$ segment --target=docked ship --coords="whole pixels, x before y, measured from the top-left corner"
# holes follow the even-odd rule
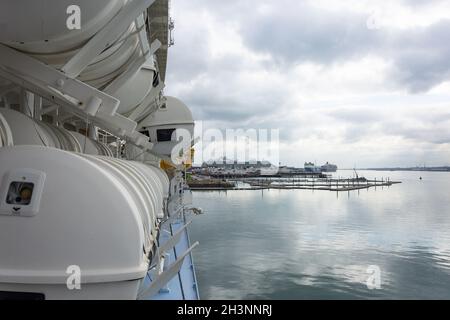
[[[304,165],[304,171],[307,173],[321,173],[321,169],[318,165],[317,167],[313,162],[305,162]]]
[[[327,161],[326,164],[322,165],[320,168],[322,172],[336,172],[338,168],[337,165],[328,163]]]
[[[0,4],[0,299],[199,299],[191,252],[198,243],[191,244],[187,230],[192,216],[197,210],[190,204],[190,194],[183,179],[183,173],[191,161],[191,140],[180,146],[178,133],[193,135],[194,123],[190,109],[179,99],[164,95],[167,54],[171,42],[168,0],[3,0]]]
[[[331,164],[327,162],[323,165],[322,166],[318,166],[315,164],[311,162],[305,162],[304,167],[305,172],[310,173],[322,173],[336,172],[338,168],[337,165]]]

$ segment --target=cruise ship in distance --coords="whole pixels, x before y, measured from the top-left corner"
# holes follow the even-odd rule
[[[329,162],[325,162],[327,163],[325,164],[320,167],[322,172],[336,172],[338,168],[337,165],[333,164],[330,164]]]
[[[305,172],[315,173],[328,172],[336,172],[338,168],[337,165],[333,164],[331,164],[328,162],[325,164],[321,166],[317,166],[315,163],[311,162],[305,162],[304,167]]]

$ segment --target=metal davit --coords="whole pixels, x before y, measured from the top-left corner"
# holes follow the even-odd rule
[[[192,264],[191,250],[198,244],[190,245],[187,227],[190,222],[185,212],[183,197],[186,190],[182,174],[183,166],[172,162],[170,155],[177,142],[155,138],[159,130],[185,130],[193,134],[194,123],[189,108],[177,99],[164,96],[163,91],[167,60],[169,17],[167,0],[79,0],[75,1],[23,0],[6,0],[0,4],[0,299],[198,299],[195,273]],[[159,166],[162,161],[171,165],[164,170]]]

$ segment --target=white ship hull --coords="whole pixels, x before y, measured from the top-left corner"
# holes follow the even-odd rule
[[[179,143],[165,133],[182,129],[193,135],[194,123],[191,112],[180,100],[163,95],[169,33],[168,0],[97,0],[57,1],[50,7],[40,0],[8,0],[0,3],[0,19],[5,26],[0,33],[0,299],[199,299],[191,253],[196,244],[191,245],[187,229],[189,209],[182,200],[185,191],[182,171],[186,169],[183,163],[173,160],[172,151]],[[184,164],[190,155],[190,145],[183,151]],[[83,18],[77,22],[80,12]]]

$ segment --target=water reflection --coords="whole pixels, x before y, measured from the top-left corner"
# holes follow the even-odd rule
[[[448,194],[450,183],[450,173],[383,172],[359,173],[369,178],[384,176],[404,183],[388,188],[358,192],[342,193],[337,198],[335,192],[302,190],[286,190],[203,192],[194,193],[194,204],[203,208],[206,214],[196,218],[191,228],[191,239],[200,241],[200,245],[194,252],[201,297],[205,299],[239,299],[266,298],[274,299],[331,298],[335,299],[364,298],[450,298],[450,201]],[[371,265],[379,266],[381,271],[381,290],[369,290],[365,284],[368,277],[367,268]]]

